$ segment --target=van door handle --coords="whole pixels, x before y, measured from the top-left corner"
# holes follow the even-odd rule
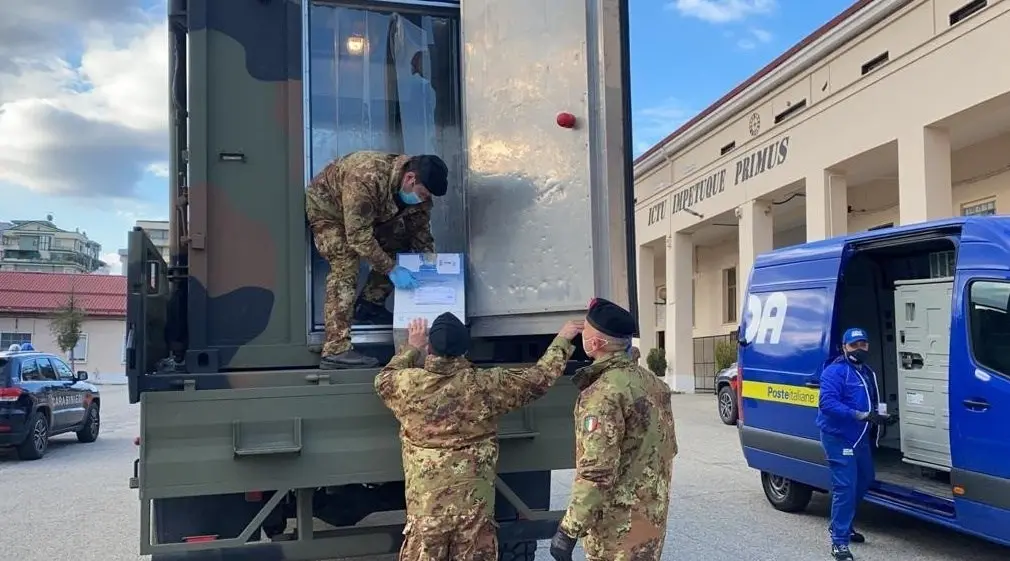
[[[803,385],[808,388],[819,388],[820,386],[819,382],[812,381],[808,381]]]
[[[990,406],[989,402],[979,399],[965,399],[963,402],[964,406],[970,410],[977,411],[983,411],[987,410]]]

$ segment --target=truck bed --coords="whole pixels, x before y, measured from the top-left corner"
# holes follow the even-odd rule
[[[314,369],[198,375],[191,377],[218,377],[221,389],[195,389],[196,383],[179,391],[153,391],[142,393],[140,458],[138,474],[142,499],[148,499],[403,481],[397,421],[374,392],[373,381],[378,369],[327,371]],[[568,469],[573,467],[574,441],[571,417],[577,392],[569,376],[563,376],[543,398],[503,418],[499,428],[500,448],[499,473]]]

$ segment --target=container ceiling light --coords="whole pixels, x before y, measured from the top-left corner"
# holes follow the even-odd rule
[[[346,47],[349,54],[356,56],[360,56],[365,52],[367,45],[367,40],[363,37],[359,35],[350,35],[346,41]]]

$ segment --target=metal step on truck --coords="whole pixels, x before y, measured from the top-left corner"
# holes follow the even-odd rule
[[[466,315],[474,342],[469,358],[481,365],[518,365],[535,363],[563,322],[581,316],[592,296],[607,297],[635,311],[628,71],[627,0],[482,0],[450,1],[170,0],[168,14],[170,58],[170,255],[163,258],[141,229],[129,233],[127,363],[131,404],[140,402],[141,432],[131,485],[140,492],[140,552],[157,561],[182,559],[316,560],[396,553],[402,540],[404,493],[397,422],[373,391],[374,370],[319,370],[325,263],[315,251],[305,217],[305,186],[333,158],[361,149],[442,156],[450,168],[450,193],[436,200],[431,224],[437,250],[466,256]],[[574,468],[574,387],[566,375],[541,399],[501,420],[497,512],[503,560],[532,560],[537,540],[551,537],[562,512],[550,511],[551,471]],[[356,349],[386,362],[394,350],[392,325],[354,326]],[[579,351],[569,366],[570,371],[587,359]]]

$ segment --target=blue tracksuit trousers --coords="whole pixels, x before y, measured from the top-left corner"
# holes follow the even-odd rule
[[[854,448],[844,440],[822,433],[821,439],[832,476],[830,533],[833,545],[848,545],[857,507],[862,501],[875,478],[871,447],[866,434]]]

